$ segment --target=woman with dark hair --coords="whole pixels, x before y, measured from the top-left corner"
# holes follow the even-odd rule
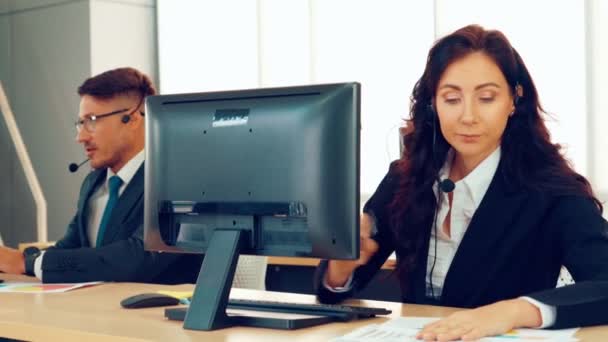
[[[608,223],[601,217],[602,206],[593,193],[588,180],[575,172],[560,152],[560,146],[552,143],[542,117],[543,112],[534,83],[520,56],[501,32],[472,25],[460,29],[436,42],[429,52],[425,71],[413,89],[408,132],[403,136],[404,150],[401,159],[392,163],[386,176],[365,206],[361,219],[361,255],[357,261],[323,261],[319,267],[316,280],[318,297],[322,302],[339,302],[365,286],[393,251],[397,254],[397,269],[404,302],[470,308],[477,309],[457,312],[424,328],[417,337],[427,340],[473,339],[503,333],[518,327],[544,327],[561,328],[608,323]],[[566,266],[576,281],[573,285],[555,288],[561,265]]]

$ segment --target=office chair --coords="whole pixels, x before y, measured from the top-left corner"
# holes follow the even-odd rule
[[[237,265],[232,287],[262,290],[266,289],[265,283],[267,264],[267,257],[261,256],[240,255]]]

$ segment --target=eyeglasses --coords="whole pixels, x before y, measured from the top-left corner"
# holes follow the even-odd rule
[[[114,115],[123,113],[128,111],[128,108],[124,108],[107,113],[87,116],[82,119],[80,119],[75,122],[75,126],[78,134],[80,133],[83,127],[87,132],[92,133],[95,131],[96,122],[101,119],[107,117]],[[132,114],[137,110],[137,106],[132,112],[126,115]]]
[[[82,119],[78,119],[75,123],[75,128],[76,126],[77,133],[80,133],[83,127],[87,132],[92,133],[95,131],[96,121],[100,120],[100,119],[114,115],[123,113],[128,111],[128,108],[124,108],[107,113],[87,116]],[[142,96],[139,101],[137,105],[133,110],[125,115],[128,117],[135,113],[144,101],[144,97]],[[145,115],[143,111],[140,111],[141,115]],[[128,122],[128,120],[122,122]]]

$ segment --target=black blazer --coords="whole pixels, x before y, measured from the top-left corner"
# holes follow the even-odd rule
[[[144,165],[142,164],[118,200],[105,233],[101,247],[94,248],[90,245],[87,234],[87,214],[88,201],[93,193],[106,180],[106,169],[92,171],[85,179],[81,187],[76,213],[69,225],[65,234],[55,245],[47,250],[42,261],[43,283],[101,281],[146,282],[175,284],[195,282],[202,262],[202,256],[147,252],[143,248]]]
[[[440,301],[428,299],[425,294],[425,282],[430,230],[424,240],[425,244],[417,258],[417,265],[408,279],[400,279],[407,289],[402,289],[403,302],[471,308],[525,295],[557,308],[557,314],[554,328],[561,328],[608,323],[608,224],[591,200],[576,196],[560,196],[514,188],[507,180],[500,165],[483,199],[473,217],[447,273]],[[397,186],[398,175],[391,168],[374,194],[366,204],[364,210],[375,214],[378,233],[374,238],[379,243],[379,250],[368,263],[355,270],[352,290],[346,293],[334,293],[321,286],[327,265],[326,261],[321,263],[316,274],[315,283],[319,299],[323,302],[337,302],[349,297],[355,292],[363,288],[394,250],[394,239],[389,220],[387,207]],[[561,265],[567,266],[577,284],[555,289]]]

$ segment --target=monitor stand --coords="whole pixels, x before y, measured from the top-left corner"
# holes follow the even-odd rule
[[[189,308],[165,309],[165,316],[172,320],[184,320],[184,329],[195,330],[214,330],[238,325],[282,329],[294,329],[336,321],[334,317],[324,316],[305,316],[294,318],[284,318],[268,317],[268,313],[259,312],[260,315],[252,316],[248,314],[238,315],[227,315],[226,310],[240,250],[250,238],[249,232],[237,229],[216,229],[213,234],[199,273]]]

